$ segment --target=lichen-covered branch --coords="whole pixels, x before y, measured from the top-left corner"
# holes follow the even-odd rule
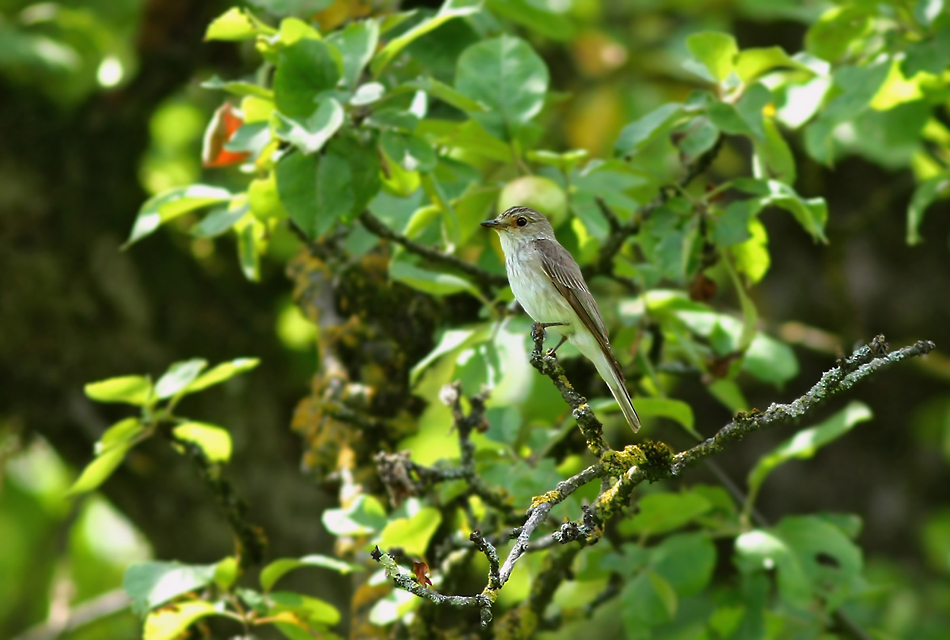
[[[625,505],[634,487],[645,480],[680,476],[690,467],[707,458],[722,451],[730,444],[754,432],[800,419],[828,400],[868,377],[905,359],[927,354],[936,348],[932,341],[923,340],[889,353],[883,336],[878,336],[868,345],[863,346],[846,359],[839,360],[836,367],[826,372],[810,390],[798,399],[786,404],[773,403],[764,413],[755,409],[737,414],[735,419],[705,441],[670,458],[670,463],[666,469],[646,468],[642,465],[631,466],[608,492],[602,495],[595,504],[595,516],[604,521]]]
[[[527,512],[528,518],[518,533],[517,541],[513,547],[500,570],[499,588],[505,584],[510,576],[515,564],[528,549],[531,536],[538,527],[545,522],[552,508],[564,500],[576,490],[591,481],[604,475],[605,471],[604,466],[598,463],[561,482],[551,491],[534,499]]]
[[[545,352],[543,348],[545,333],[544,329],[540,324],[534,323],[531,334],[534,344],[534,349],[531,354],[530,359],[531,364],[540,372],[550,378],[567,404],[572,408],[573,415],[587,442],[589,450],[599,459],[609,448],[603,437],[603,427],[584,397],[575,391],[555,355]]]
[[[409,251],[434,262],[451,268],[473,278],[483,292],[488,293],[492,287],[502,287],[508,285],[507,276],[491,273],[459,258],[414,241],[390,228],[378,218],[368,211],[364,211],[358,219],[368,231],[381,238],[397,243]]]

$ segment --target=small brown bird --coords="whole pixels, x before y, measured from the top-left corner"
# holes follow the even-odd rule
[[[593,362],[598,372],[607,384],[633,431],[637,433],[640,423],[626,387],[623,371],[611,350],[606,329],[596,303],[575,260],[556,240],[552,226],[544,215],[528,207],[512,207],[493,220],[482,222],[482,226],[495,229],[499,234],[502,248],[505,254],[508,279],[516,299],[535,322],[552,328],[563,335],[554,352],[567,339],[584,355]]]

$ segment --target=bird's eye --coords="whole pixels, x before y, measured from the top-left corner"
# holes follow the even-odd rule
[[[524,227],[527,223],[527,219],[524,217],[520,217],[516,220],[516,224],[520,227]]]

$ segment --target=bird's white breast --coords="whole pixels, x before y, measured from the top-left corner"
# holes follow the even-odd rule
[[[502,247],[506,256],[506,267],[509,283],[515,297],[521,306],[536,323],[567,323],[562,327],[551,327],[568,337],[574,333],[578,317],[567,301],[556,288],[542,267],[541,256],[531,242],[517,242],[507,237],[508,233],[500,233]]]

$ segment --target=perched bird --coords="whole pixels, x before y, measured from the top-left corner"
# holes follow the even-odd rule
[[[638,432],[640,423],[626,386],[622,369],[611,350],[606,329],[596,303],[575,260],[556,240],[552,226],[544,215],[529,207],[512,207],[493,220],[482,222],[482,226],[493,229],[498,232],[505,257],[508,280],[516,299],[537,324],[552,328],[562,334],[561,340],[551,354],[567,339],[584,355],[593,362],[598,372],[607,384],[633,431]]]

